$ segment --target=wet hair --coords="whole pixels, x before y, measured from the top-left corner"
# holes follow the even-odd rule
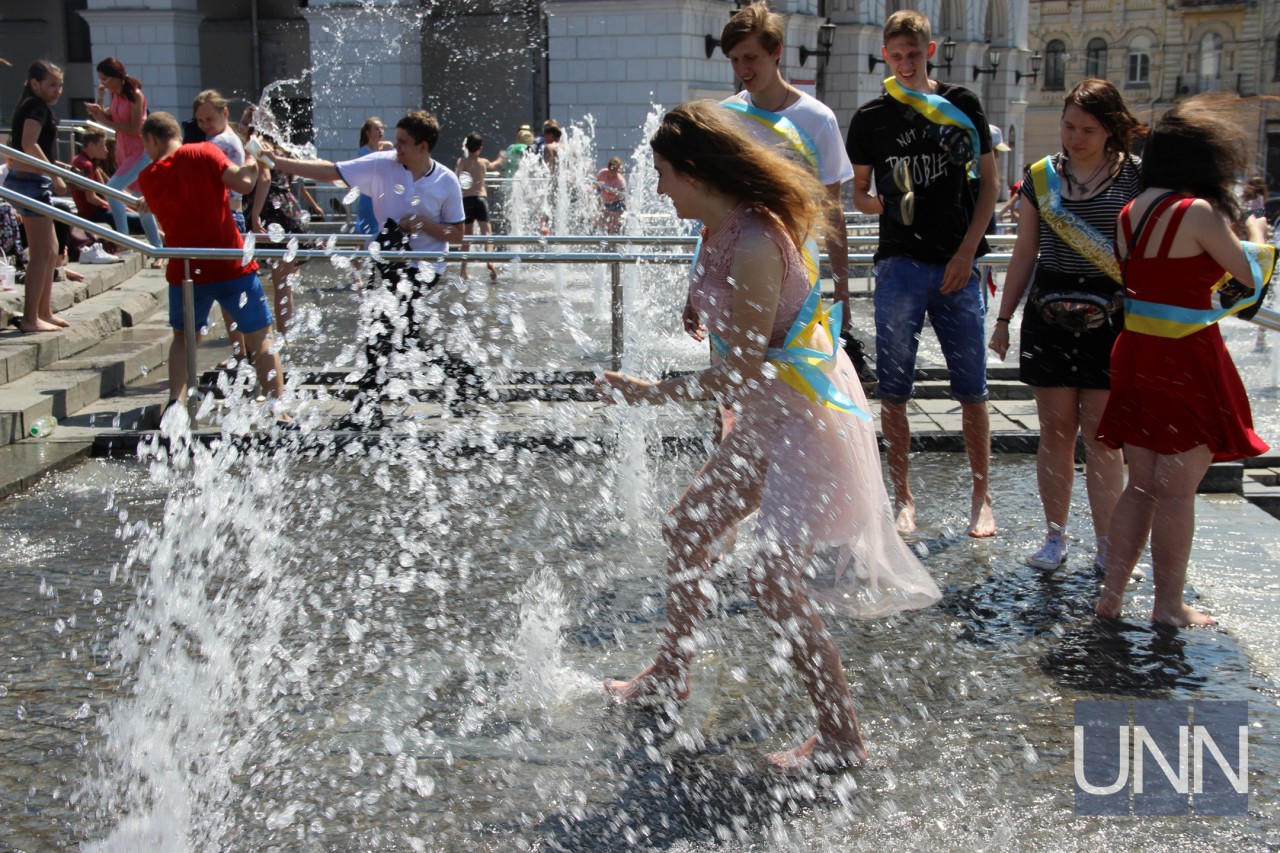
[[[516,135],[516,143],[518,144],[531,145],[534,141],[534,136],[531,130],[528,126],[522,126]]]
[[[366,119],[361,128],[359,139],[359,147],[364,147],[368,145],[371,133],[375,128],[384,126],[380,118],[374,116]]]
[[[22,92],[18,100],[10,121],[10,147],[21,148],[21,130],[18,126],[19,112],[27,101],[35,97],[35,93],[30,84],[33,79],[42,84],[50,74],[63,75],[60,67],[46,59],[40,59],[33,62],[28,68]]]
[[[932,40],[931,26],[927,16],[915,10],[900,10],[889,16],[884,25],[882,42],[886,45],[891,39],[905,36],[913,39],[922,46],[927,46]]]
[[[1233,189],[1237,176],[1252,166],[1251,135],[1244,130],[1243,108],[1258,105],[1259,98],[1241,99],[1233,93],[1212,93],[1196,96],[1179,102],[1156,122],[1149,135],[1143,154],[1141,185],[1143,189],[1157,187],[1181,191],[1206,200],[1232,221],[1240,219],[1239,202]]]
[[[555,128],[559,129],[558,122],[554,119],[548,119],[543,123],[542,130],[543,134],[545,135],[549,129]]]
[[[140,133],[144,138],[149,135],[163,142],[181,138],[182,131],[179,123],[173,115],[166,112],[156,112],[150,114],[143,123]]]
[[[561,140],[563,136],[563,131],[557,124],[544,128],[544,138],[557,142]]]
[[[109,78],[119,79],[123,81],[121,93],[129,102],[137,102],[140,86],[140,80],[128,75],[123,64],[116,57],[108,57],[97,63],[96,70],[100,73]]]
[[[205,104],[211,104],[217,111],[227,110],[229,102],[218,90],[212,89],[208,89],[201,92],[195,97],[192,108],[194,113],[201,106]]]
[[[474,154],[481,150],[483,146],[483,137],[478,133],[473,132],[466,137],[464,144],[466,149],[470,154]]]
[[[761,45],[768,54],[772,55],[784,44],[785,28],[783,18],[770,10],[766,2],[760,0],[744,7],[731,16],[729,21],[722,30],[720,41],[722,52],[726,55],[733,49],[752,35],[758,36]]]
[[[417,144],[426,143],[429,151],[433,150],[438,142],[441,128],[438,119],[432,114],[424,110],[416,110],[405,115],[395,126],[399,129],[404,129]]]
[[[1133,144],[1146,136],[1148,129],[1129,110],[1120,91],[1107,80],[1092,78],[1081,81],[1064,97],[1064,114],[1067,107],[1074,105],[1097,120],[1107,135],[1105,150],[1129,155]]]
[[[611,157],[607,164],[608,167],[612,167],[616,164],[620,169],[623,164],[621,158],[617,157]]]
[[[668,112],[650,142],[652,150],[679,172],[702,182],[720,192],[767,209],[779,218],[797,247],[822,228],[831,203],[829,195],[810,170],[749,135],[730,111],[710,99],[686,103]]]

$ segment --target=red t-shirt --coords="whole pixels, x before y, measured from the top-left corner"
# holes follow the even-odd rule
[[[88,218],[100,210],[107,210],[106,206],[100,207],[90,204],[86,191],[76,185],[69,185],[70,191],[78,213],[81,217]],[[73,170],[89,178],[97,180],[99,176],[95,162],[83,152],[78,152],[70,163]]]
[[[222,174],[231,164],[223,152],[211,143],[182,145],[170,156],[148,165],[139,175],[138,182],[148,205],[164,232],[166,245],[173,248],[243,248],[243,241],[232,217]],[[219,260],[191,259],[192,278],[195,283],[218,282],[233,280],[258,269],[256,262],[242,263],[240,259]],[[166,278],[171,284],[182,284],[185,259],[174,259],[169,262]]]

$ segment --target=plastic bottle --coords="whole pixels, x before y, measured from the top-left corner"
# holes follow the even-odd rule
[[[28,429],[29,436],[33,438],[43,438],[47,437],[53,433],[57,425],[57,420],[50,416],[41,416],[34,421]]]

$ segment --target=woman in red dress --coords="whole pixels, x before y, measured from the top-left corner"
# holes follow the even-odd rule
[[[1119,616],[1128,579],[1150,536],[1155,599],[1152,621],[1180,626],[1213,624],[1212,616],[1189,607],[1182,599],[1194,527],[1195,491],[1210,463],[1259,455],[1269,448],[1254,432],[1248,398],[1216,325],[1211,293],[1225,272],[1242,282],[1256,283],[1252,265],[1230,225],[1239,217],[1232,182],[1250,164],[1248,139],[1221,96],[1208,96],[1181,102],[1155,125],[1144,153],[1141,192],[1119,215],[1117,254],[1125,270],[1126,327],[1115,344],[1111,361],[1112,393],[1097,430],[1098,440],[1111,447],[1124,447],[1129,463],[1129,481],[1113,515],[1106,578],[1095,612],[1106,619]]]

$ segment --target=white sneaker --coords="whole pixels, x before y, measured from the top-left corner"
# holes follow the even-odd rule
[[[121,258],[106,251],[100,243],[93,243],[89,247],[82,249],[80,253],[79,262],[83,264],[109,264],[121,262]]]
[[[1069,542],[1061,533],[1051,533],[1045,536],[1044,544],[1039,550],[1025,559],[1026,564],[1032,567],[1045,570],[1053,570],[1058,568],[1067,560]]]

